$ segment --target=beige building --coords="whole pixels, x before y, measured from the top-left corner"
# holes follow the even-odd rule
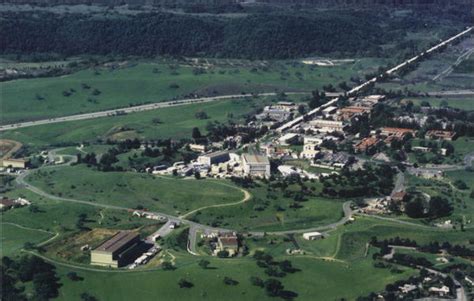
[[[216,164],[226,162],[230,160],[229,152],[225,151],[219,151],[211,153],[205,154],[204,154],[198,157],[197,162],[204,165],[211,166],[212,164]]]
[[[344,124],[342,121],[325,120],[321,119],[316,119],[309,122],[312,127],[315,127],[315,129],[321,132],[343,132]]]
[[[303,150],[300,155],[301,158],[306,159],[314,159],[319,152],[320,152],[318,149],[319,145],[323,142],[323,139],[316,137],[312,137],[306,136],[308,137],[304,137],[304,143]]]
[[[238,251],[238,237],[234,234],[226,234],[218,236],[218,242],[217,247],[215,253],[217,256],[217,253],[222,251],[226,251],[228,252],[228,256],[231,257],[237,255]]]
[[[242,154],[242,164],[245,175],[255,177],[262,177],[269,178],[271,173],[270,168],[270,164],[269,160],[267,156],[248,154]]]
[[[189,146],[192,151],[199,152],[205,152],[207,151],[207,147],[206,145],[196,144],[189,144]]]
[[[91,264],[101,266],[117,268],[122,266],[126,264],[127,260],[131,254],[140,242],[140,238],[138,233],[129,231],[120,231],[111,238],[105,242],[95,249],[91,251]]]
[[[2,164],[3,167],[9,167],[21,169],[25,169],[26,168],[28,164],[28,160],[20,159],[15,159],[9,158],[11,159],[3,159]]]

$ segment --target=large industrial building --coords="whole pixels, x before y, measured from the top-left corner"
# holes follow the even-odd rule
[[[21,159],[17,159],[7,158],[9,159],[4,159],[1,161],[2,167],[8,167],[20,169],[25,169],[28,165],[29,161],[27,160]]]
[[[242,162],[244,174],[250,176],[262,177],[269,178],[271,173],[270,168],[270,162],[266,156],[250,154],[242,154]]]
[[[95,249],[91,251],[91,264],[96,265],[117,268],[125,265],[132,255],[140,242],[140,238],[138,233],[130,231],[120,231],[111,238],[105,242]]]
[[[201,155],[197,158],[198,163],[205,165],[210,166],[213,164],[216,164],[226,162],[230,160],[229,152],[225,151],[217,151],[219,152],[215,152]]]

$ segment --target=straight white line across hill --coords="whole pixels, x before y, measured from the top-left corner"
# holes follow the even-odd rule
[[[40,125],[72,121],[84,120],[104,117],[117,116],[121,114],[139,112],[163,108],[200,103],[212,102],[217,101],[235,99],[247,97],[251,97],[255,95],[262,96],[275,96],[279,94],[275,92],[265,93],[252,94],[246,93],[231,95],[227,95],[178,100],[134,106],[96,112],[87,113],[47,119],[10,124],[0,126],[0,131],[4,131],[9,130]],[[284,92],[288,95],[300,95],[307,94],[310,92]]]
[[[380,76],[385,75],[389,75],[400,70],[405,67],[415,62],[420,59],[423,55],[431,53],[461,37],[471,32],[474,27],[469,27],[469,28],[442,42],[422,53],[405,61],[402,63],[388,70],[381,73]],[[282,132],[291,128],[303,121],[305,118],[310,117],[328,107],[336,103],[340,99],[337,97],[317,108],[284,124],[277,129],[277,131]],[[347,92],[347,96],[352,96],[366,87],[372,84],[377,82],[378,77],[373,77],[373,78],[354,88]]]

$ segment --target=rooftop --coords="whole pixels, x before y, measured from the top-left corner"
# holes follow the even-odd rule
[[[0,204],[5,207],[10,207],[14,205],[15,205],[15,201],[10,199],[4,198],[0,200]]]
[[[248,154],[243,154],[243,159],[250,164],[269,164],[269,161],[267,157],[262,155]]]
[[[228,155],[228,151],[217,151],[215,152],[203,154],[200,156],[209,157],[217,157],[225,155]]]
[[[236,236],[231,236],[233,237],[220,237],[218,238],[220,242],[223,246],[230,247],[238,247],[238,240]]]
[[[139,234],[135,232],[129,231],[120,231],[111,238],[95,249],[96,251],[100,251],[113,253],[121,248],[129,242],[139,236]]]

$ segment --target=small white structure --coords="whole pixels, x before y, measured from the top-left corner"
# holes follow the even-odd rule
[[[324,238],[323,234],[319,232],[308,232],[303,234],[303,238],[307,240],[316,240]]]
[[[278,165],[278,170],[282,175],[286,177],[294,175],[299,175],[300,173],[297,168],[293,167],[295,166],[285,165],[280,165],[279,167]]]
[[[430,287],[429,290],[430,293],[434,293],[439,295],[442,296],[449,294],[450,290],[449,287],[445,286],[443,286],[439,288],[437,287]]]
[[[336,112],[338,109],[338,107],[334,106],[330,106],[328,107],[323,110],[322,111],[323,115],[327,117],[328,116],[332,114],[336,113]]]
[[[279,144],[285,146],[290,145],[295,142],[297,141],[299,135],[295,133],[288,133],[282,136],[278,139]]]
[[[201,152],[203,153],[207,151],[207,147],[206,145],[196,144],[189,144],[190,151],[191,150],[197,152]]]
[[[399,287],[399,289],[402,293],[406,293],[405,294],[410,292],[416,289],[418,287],[412,284],[404,284],[404,285]]]

